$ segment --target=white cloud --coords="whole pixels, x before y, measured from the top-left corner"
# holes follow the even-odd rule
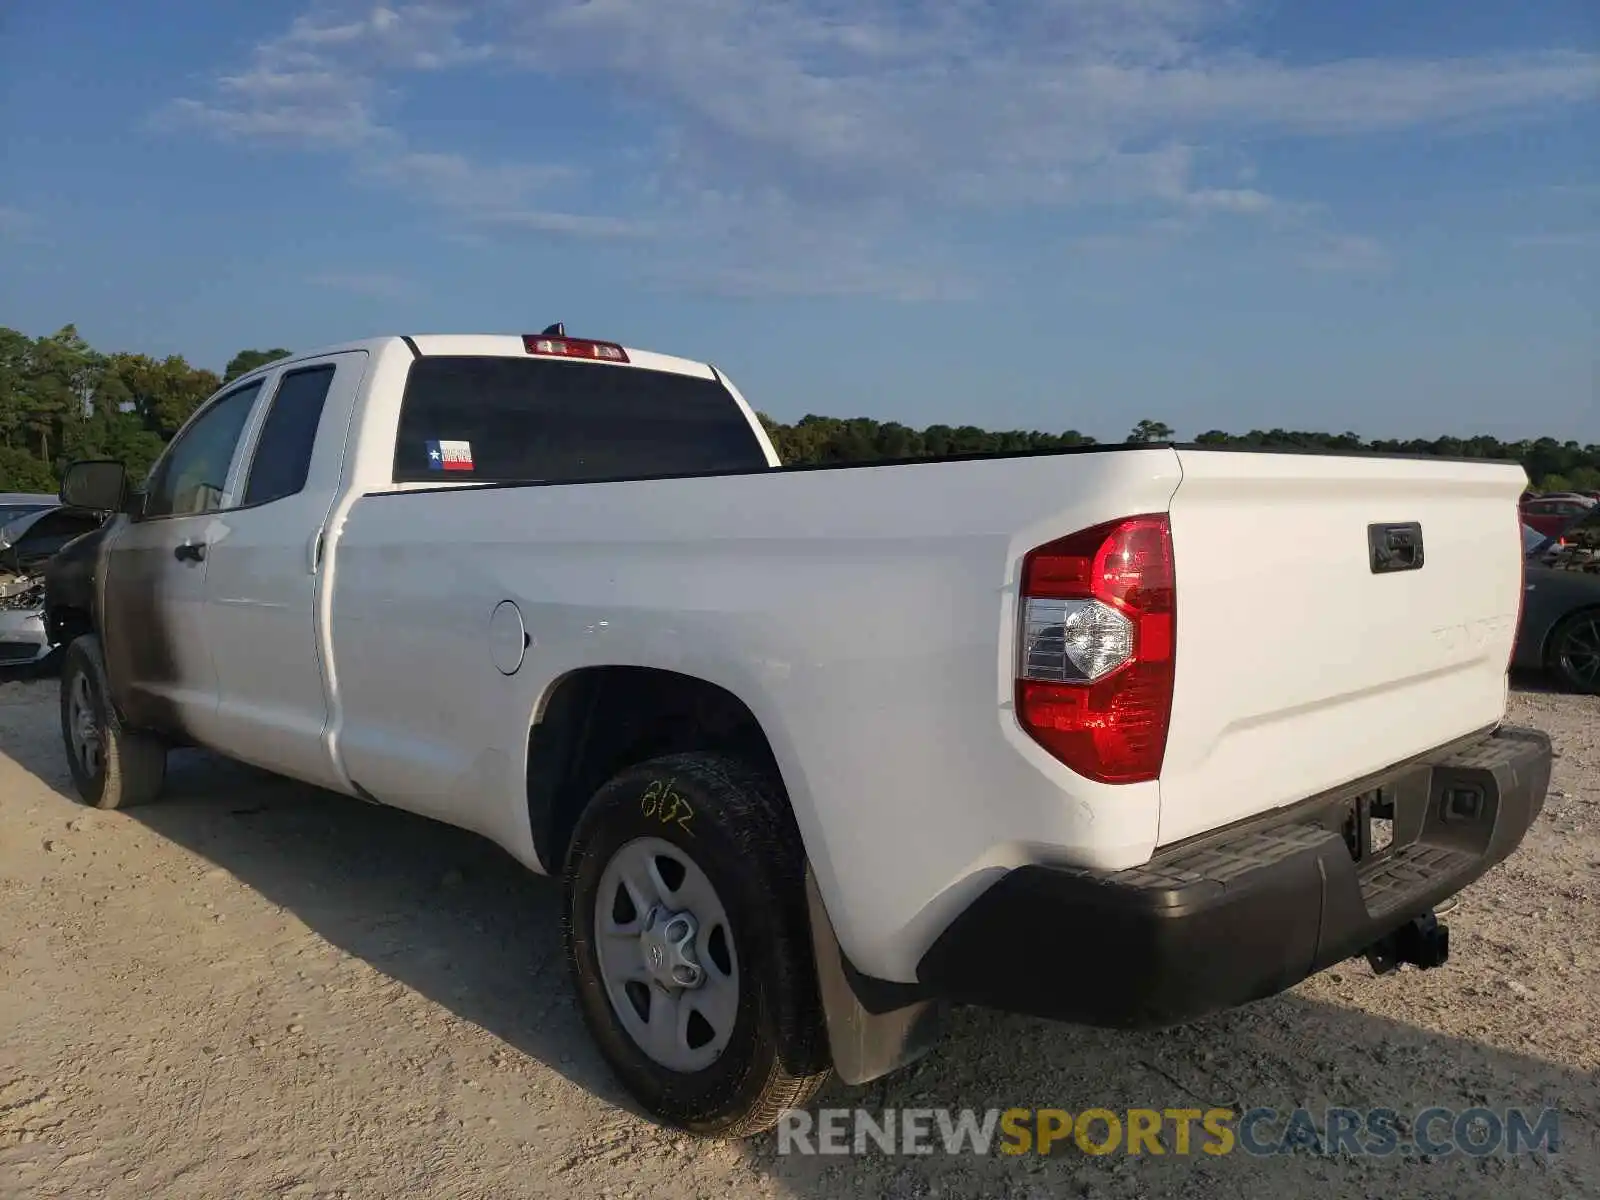
[[[617,217],[546,210],[520,210],[482,214],[481,219],[492,224],[535,232],[599,239],[631,239],[648,237],[657,231],[648,221]]]
[[[919,265],[865,268],[859,238],[932,215],[1111,205],[1268,220],[1313,242],[1307,262],[1375,260],[1363,237],[1312,230],[1317,197],[1281,197],[1238,158],[1252,139],[1341,137],[1421,129],[1470,131],[1480,121],[1535,117],[1600,97],[1600,55],[1560,50],[1437,60],[1366,58],[1295,64],[1227,45],[1242,0],[835,0],[463,0],[365,9],[318,7],[257,50],[251,63],[219,76],[208,96],[175,101],[165,116],[235,138],[356,150],[363,174],[410,182],[413,194],[475,225],[590,238],[660,234],[697,243],[694,258],[723,279],[776,288],[786,267],[801,287],[869,287],[876,274],[889,294],[922,294],[904,280],[924,273]],[[413,146],[393,115],[408,76],[457,69],[533,72],[587,80],[654,130],[657,139],[599,177],[545,160],[495,165]],[[859,251],[829,275],[813,257],[817,246]]]
[[[1511,243],[1514,247],[1526,249],[1587,250],[1600,249],[1600,229],[1518,235],[1511,238]]]
[[[41,220],[34,212],[13,205],[0,205],[0,242],[24,244],[46,245],[50,241],[43,232]]]
[[[1330,273],[1360,275],[1377,275],[1389,270],[1390,262],[1388,252],[1378,240],[1368,236],[1351,234],[1322,234],[1314,239],[1312,245],[1300,254],[1301,263],[1314,270]]]
[[[411,281],[385,272],[324,272],[311,277],[306,281],[311,284],[378,300],[399,300],[412,298],[419,293],[419,288]]]
[[[557,164],[498,164],[478,162],[454,153],[427,153],[396,149],[367,159],[361,169],[365,175],[410,197],[423,199],[478,224],[580,237],[621,238],[645,236],[651,229],[645,221],[603,215],[565,212],[540,206],[541,197],[583,181],[585,173],[573,167]]]
[[[1186,192],[1183,198],[1190,206],[1203,211],[1226,212],[1240,214],[1262,214],[1272,211],[1279,206],[1273,197],[1253,189],[1236,189],[1205,188]]]
[[[679,195],[669,203],[680,229],[695,226],[715,233],[697,237],[664,239],[645,275],[656,286],[724,296],[778,295],[823,297],[878,296],[908,301],[964,298],[972,293],[973,281],[940,247],[904,228],[897,205],[861,205],[843,218],[831,213],[814,211],[775,191],[715,191],[708,189]]]
[[[284,76],[284,84],[299,83],[307,90],[276,104],[259,102],[264,89],[248,76],[219,80],[219,93],[230,100],[242,100],[253,91],[256,95],[252,102],[231,104],[204,103],[186,98],[175,99],[160,116],[160,124],[168,127],[186,124],[200,127],[225,137],[254,140],[275,140],[291,144],[347,149],[365,143],[382,131],[374,124],[364,101],[354,98],[318,97],[317,81],[309,77],[296,81]]]

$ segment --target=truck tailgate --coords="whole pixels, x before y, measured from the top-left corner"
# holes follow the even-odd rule
[[[1182,479],[1170,507],[1177,587],[1176,675],[1171,724],[1161,778],[1159,842],[1163,845],[1342,785],[1500,721],[1506,701],[1505,675],[1516,626],[1522,583],[1518,498],[1527,478],[1517,464],[1218,451],[1179,449]],[[1390,541],[1382,526],[1420,525],[1421,566],[1405,570],[1406,551],[1391,554],[1389,569],[1376,571],[1370,541]]]

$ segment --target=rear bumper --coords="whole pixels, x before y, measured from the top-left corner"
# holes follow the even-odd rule
[[[45,628],[43,612],[39,610],[0,609],[0,666],[15,666],[32,664],[43,660],[50,654],[52,647]]]
[[[946,929],[921,960],[918,980],[929,992],[954,1001],[1086,1024],[1134,1028],[1164,1027],[1271,995],[1364,950],[1477,878],[1512,853],[1543,806],[1553,758],[1548,736],[1535,730],[1502,726],[1498,731],[1363,783],[1363,800],[1393,814],[1393,842],[1358,860],[1345,831],[1355,826],[1356,796],[1314,800],[1163,850],[1143,866],[1109,874],[1033,865],[1013,870],[988,889]]]

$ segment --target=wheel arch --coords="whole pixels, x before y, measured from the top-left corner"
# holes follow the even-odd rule
[[[560,872],[574,825],[584,806],[605,781],[627,767],[660,755],[691,750],[729,753],[772,775],[792,811],[792,802],[768,733],[749,705],[729,688],[697,676],[657,667],[606,665],[581,667],[558,678],[544,693],[530,723],[526,761],[526,790],[531,835],[538,858],[552,874]]]
[[[63,650],[72,641],[81,636],[98,632],[92,611],[83,606],[73,603],[62,603],[47,607],[45,615],[46,633],[53,646]]]
[[[805,843],[804,826],[768,731],[749,704],[728,688],[705,679],[667,669],[633,666],[583,666],[557,679],[544,694],[530,724],[526,773],[528,816],[536,855],[550,872],[560,875],[577,819],[600,786],[625,768],[662,755],[691,750],[729,753],[768,773]],[[885,984],[860,976],[840,947],[816,873],[816,862],[808,855],[805,877],[807,915],[833,1064],[848,1082],[866,1083],[921,1057],[938,1040],[943,1009],[914,985]]]

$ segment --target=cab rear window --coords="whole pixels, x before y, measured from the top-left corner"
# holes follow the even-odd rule
[[[641,368],[498,356],[428,356],[413,361],[403,395],[394,460],[395,482],[578,482],[668,475],[730,473],[761,470],[768,466],[761,446],[733,395],[717,380]]]

